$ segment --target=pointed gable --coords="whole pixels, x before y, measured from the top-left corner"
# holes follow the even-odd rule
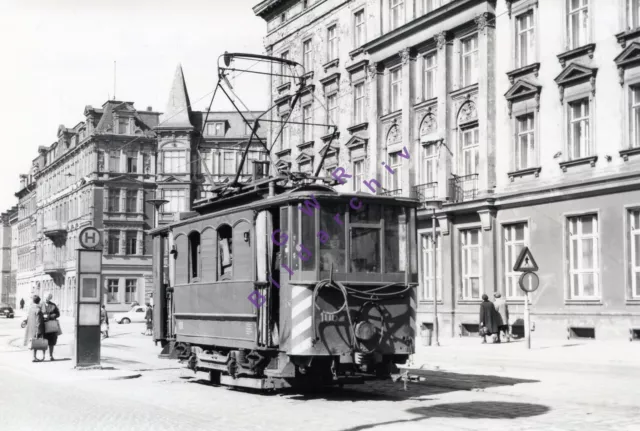
[[[541,86],[533,84],[525,80],[522,79],[515,82],[505,94],[504,97],[508,100],[513,101],[525,98],[533,97],[536,94],[540,92]]]
[[[179,64],[176,70],[165,112],[161,115],[159,128],[183,128],[192,129],[193,127],[190,118],[191,111],[189,98],[181,65]]]
[[[306,162],[313,161],[313,156],[303,152],[294,160],[298,163],[304,163]]]
[[[591,68],[581,65],[577,63],[572,63],[564,69],[555,79],[555,82],[560,86],[566,86],[575,84],[586,81],[593,77],[595,78],[598,68]]]
[[[113,133],[114,128],[113,127],[113,109],[111,104],[108,102],[104,108],[103,113],[95,129],[97,133]]]
[[[359,137],[361,136],[354,135],[345,143],[345,147],[351,149],[362,146],[366,145],[368,140],[367,138]]]
[[[626,67],[632,64],[640,62],[640,42],[633,42],[622,51],[614,60],[614,61],[618,67]]]

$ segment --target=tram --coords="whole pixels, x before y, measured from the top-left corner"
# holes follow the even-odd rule
[[[413,352],[416,333],[417,254],[416,211],[419,202],[415,199],[360,193],[343,193],[337,190],[335,179],[318,176],[326,151],[316,173],[298,173],[279,168],[272,162],[254,161],[253,179],[242,184],[238,179],[214,189],[208,197],[194,203],[192,212],[179,214],[175,222],[153,229],[154,340],[173,352],[194,371],[208,372],[212,383],[261,390],[301,386],[357,383],[369,379],[384,379],[397,372],[397,364],[404,364]],[[223,71],[237,57],[285,63],[293,68],[300,65],[289,60],[255,55],[225,53]],[[302,77],[297,93],[305,89]],[[237,172],[242,169],[246,156],[245,152]],[[255,133],[260,118],[251,125]]]

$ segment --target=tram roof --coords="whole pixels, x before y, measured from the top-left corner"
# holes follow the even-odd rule
[[[356,198],[372,203],[401,205],[411,207],[419,207],[419,202],[415,199],[404,197],[374,195],[369,193],[353,192],[346,193],[338,192],[332,187],[316,184],[307,184],[290,187],[278,186],[280,192],[273,196],[268,196],[268,189],[261,188],[211,201],[202,203],[195,208],[200,214],[196,216],[164,225],[150,231],[151,235],[167,231],[173,228],[208,219],[214,216],[221,216],[250,209],[257,210],[273,207],[277,207],[294,202],[306,200],[313,196],[322,200],[332,200],[347,201]]]

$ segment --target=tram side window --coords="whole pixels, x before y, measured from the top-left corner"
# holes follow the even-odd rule
[[[188,237],[189,241],[189,273],[190,281],[198,280],[200,276],[200,264],[201,258],[200,247],[201,243],[200,238],[200,233],[196,232],[192,232]]]
[[[228,225],[222,225],[218,228],[219,248],[219,280],[231,280],[233,275],[232,273],[233,263],[232,234],[232,228]]]
[[[406,260],[406,221],[405,209],[401,207],[385,207],[384,212],[385,236],[385,272],[401,272],[405,270]]]
[[[343,222],[342,226],[334,221],[335,214],[344,212],[343,207],[336,205],[322,204],[320,216],[320,231],[328,233],[328,239],[323,245],[321,237],[320,246],[320,271],[345,272],[346,251],[345,242],[345,227]]]

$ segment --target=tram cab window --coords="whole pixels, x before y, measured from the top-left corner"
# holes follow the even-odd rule
[[[343,222],[342,226],[334,221],[335,214],[344,212],[344,207],[342,206],[323,203],[321,208],[320,217],[320,231],[327,233],[329,239],[323,244],[320,240],[320,271],[345,272],[346,251],[345,244],[345,227]]]
[[[200,246],[200,233],[196,232],[190,233],[188,238],[189,244],[189,280],[192,281],[199,279],[200,275],[200,263],[201,259]]]
[[[381,273],[381,238],[382,230],[380,205],[370,204],[363,204],[363,208],[356,210],[350,209],[350,242],[349,271],[353,273]]]
[[[231,280],[233,275],[232,273],[233,263],[232,232],[232,228],[228,225],[222,225],[218,228],[219,248],[219,280]]]
[[[385,207],[384,212],[385,238],[385,272],[404,272],[406,263],[406,247],[407,235],[406,224],[407,220],[404,207]]]

